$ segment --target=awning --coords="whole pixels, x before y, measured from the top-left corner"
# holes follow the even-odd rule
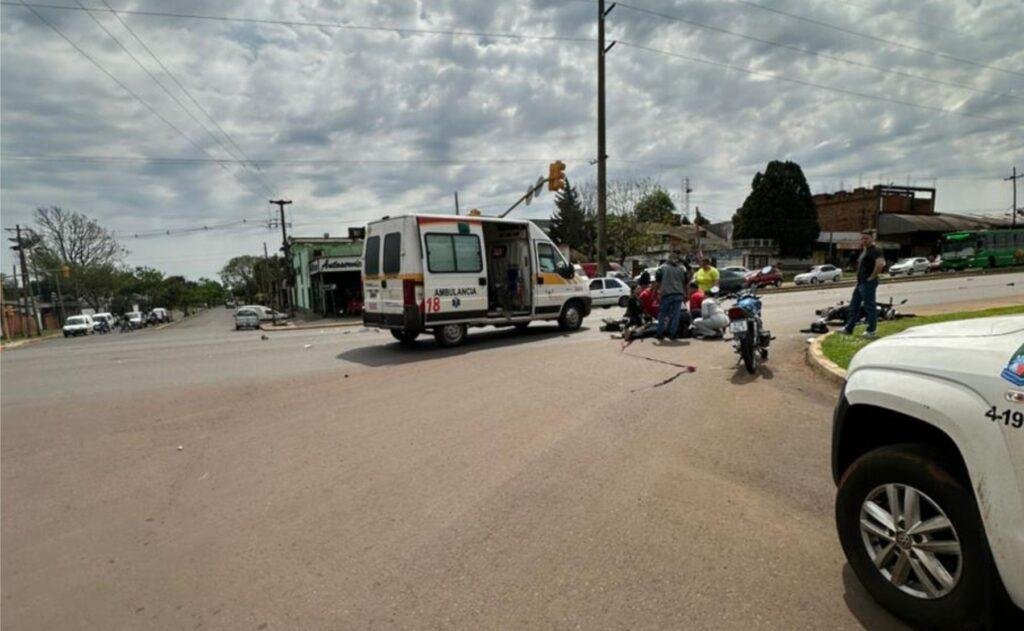
[[[1009,226],[1009,220],[1005,220],[985,217],[951,214],[912,215],[906,214],[882,213],[879,217],[879,234],[884,235],[893,235],[923,232],[946,233],[967,230],[982,230]]]

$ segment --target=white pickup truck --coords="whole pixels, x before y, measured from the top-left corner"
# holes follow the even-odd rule
[[[970,628],[1024,617],[1024,458],[1024,315],[959,321],[913,328],[868,345],[853,358],[833,420],[832,471],[838,487],[835,510],[839,538],[850,566],[868,592],[888,610],[920,628]]]

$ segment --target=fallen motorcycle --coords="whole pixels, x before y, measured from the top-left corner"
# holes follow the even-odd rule
[[[838,303],[815,311],[815,314],[819,316],[819,320],[828,323],[845,323],[849,316],[849,304],[844,301]],[[907,303],[907,299],[904,299],[897,304],[894,303],[894,299],[890,296],[888,303],[880,302],[876,303],[877,312],[879,321],[894,320],[909,317],[913,317],[913,314],[904,314],[899,312],[896,306],[901,306]]]

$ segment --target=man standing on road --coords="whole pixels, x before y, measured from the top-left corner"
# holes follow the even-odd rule
[[[879,276],[885,267],[885,260],[880,250],[875,244],[874,231],[866,229],[861,235],[861,241],[862,251],[858,259],[857,268],[857,284],[854,290],[850,301],[848,318],[843,331],[846,335],[852,334],[855,326],[860,318],[861,309],[865,312],[867,321],[867,328],[862,337],[870,339],[875,337],[877,322],[876,293],[879,281]]]
[[[660,294],[660,305],[656,336],[659,340],[663,339],[667,328],[670,339],[675,340],[677,337],[682,304],[684,300],[684,292],[688,284],[688,274],[685,268],[679,265],[679,252],[672,252],[667,263],[663,264],[656,273],[657,288]]]

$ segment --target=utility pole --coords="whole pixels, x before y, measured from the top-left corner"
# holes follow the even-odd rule
[[[690,195],[693,191],[690,185],[690,180],[688,176],[683,178],[683,186],[682,191],[683,195],[684,215],[685,218],[689,219],[690,205]]]
[[[17,250],[18,249],[24,289],[26,300],[26,308],[27,314],[31,319],[36,320],[36,315],[37,311],[35,305],[34,296],[32,295],[30,282],[24,249],[24,244],[22,240],[20,223],[16,227]],[[41,335],[41,331],[37,325],[36,336]],[[25,332],[27,337],[28,331]]]
[[[605,18],[614,7],[614,2],[606,11],[605,6],[605,0],[598,0],[598,41],[597,45],[598,59],[598,71],[597,152],[597,224],[598,276],[604,276],[608,270],[607,249],[607,229],[606,220],[607,212],[606,147],[605,118],[606,114],[605,99],[605,56],[615,44],[614,40],[610,45],[605,46]]]
[[[1018,175],[1016,166],[1014,166],[1010,177],[1003,178],[1004,181],[1010,181],[1013,188],[1013,194],[1012,198],[1013,202],[1011,215],[1012,219],[1012,227],[1016,229],[1017,223],[1017,215],[1018,211],[1017,204],[1017,185],[1016,180],[1024,176],[1024,173]]]
[[[285,288],[285,302],[289,315],[294,315],[288,288],[293,284],[291,279],[292,267],[292,263],[290,257],[290,248],[287,239],[285,213],[284,207],[291,204],[292,200],[277,199],[279,200],[269,200],[271,204],[275,204],[279,207],[280,215],[280,221],[282,233],[283,247],[282,246],[285,262],[286,276],[288,287]]]
[[[23,292],[18,292],[18,275],[17,264],[12,264],[12,277],[14,282],[15,294],[17,300],[19,316],[21,323],[22,335],[28,338],[29,330],[28,309]]]
[[[263,246],[265,262],[264,285],[264,289],[268,295],[272,294],[272,283],[270,279],[267,275],[270,270],[270,261],[266,242],[263,242]],[[278,308],[276,292],[273,292],[271,306],[273,310],[272,319],[273,324],[276,325],[276,313]]]
[[[459,207],[458,192],[454,191],[455,214],[457,217],[460,213]]]

